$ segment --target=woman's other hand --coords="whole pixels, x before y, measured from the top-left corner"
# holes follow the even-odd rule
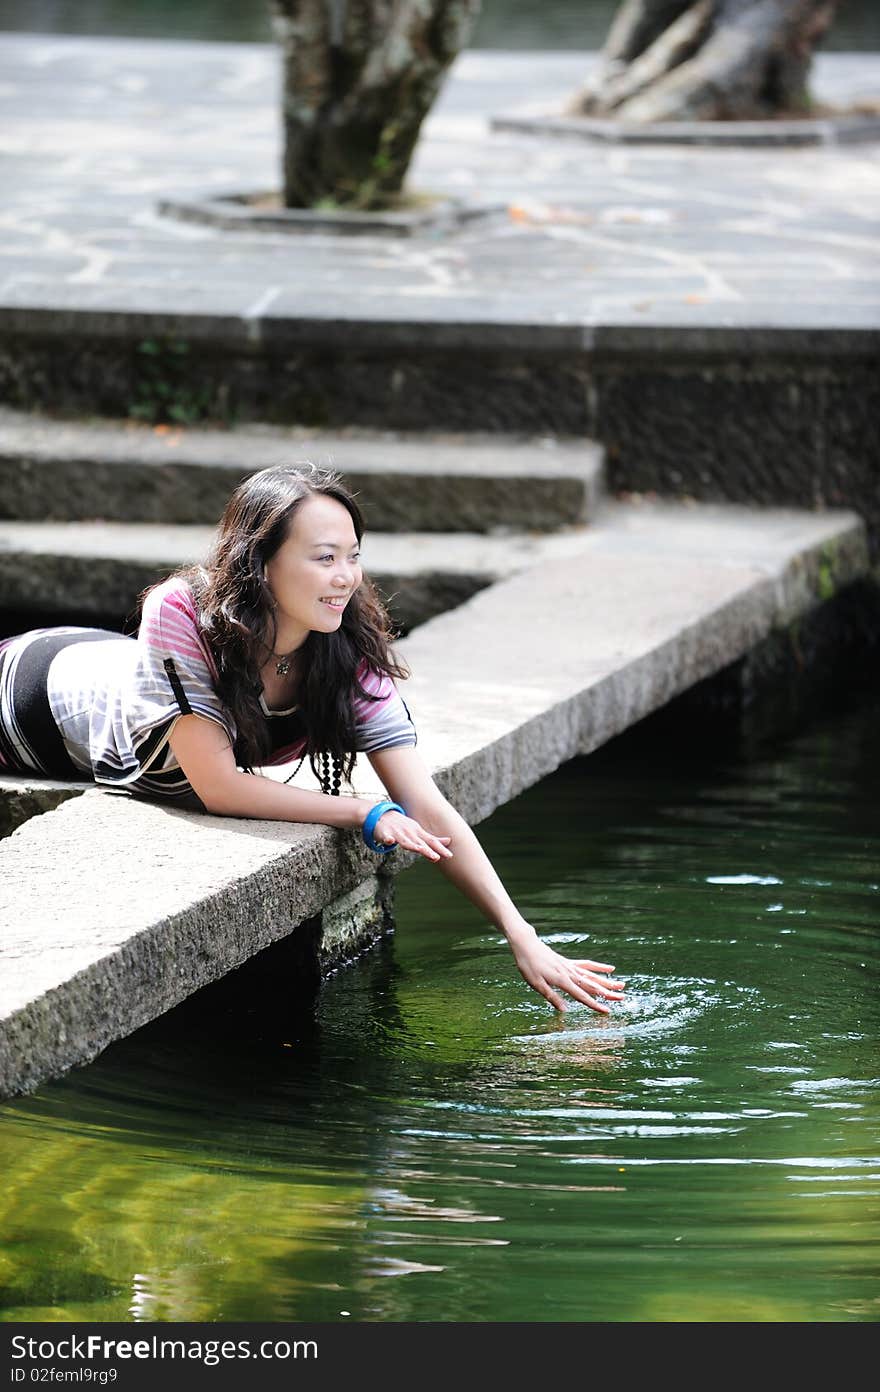
[[[558,992],[562,991],[601,1014],[610,1014],[608,1002],[622,999],[625,983],[607,976],[615,970],[613,966],[586,960],[574,961],[562,956],[533,934],[522,939],[511,939],[510,943],[518,969],[528,984],[547,999],[558,1011],[565,1012],[568,1007]]]
[[[395,811],[388,811],[380,817],[373,832],[374,839],[384,845],[398,845],[404,849],[415,852],[434,862],[452,857],[452,851],[448,848],[452,837],[435,835],[428,831],[415,819]]]
[[[514,905],[471,828],[441,794],[415,748],[403,747],[369,753],[369,758],[390,797],[416,815],[421,821],[389,812],[379,818],[377,840],[389,836],[437,863],[443,874],[506,936],[523,979],[562,1013],[566,1008],[560,991],[601,1014],[609,1014],[608,1003],[621,999],[625,983],[608,978],[614,967],[590,961],[572,961],[559,954],[542,941]],[[425,822],[437,828],[439,835],[424,832]],[[450,841],[454,847],[454,859],[447,847]]]

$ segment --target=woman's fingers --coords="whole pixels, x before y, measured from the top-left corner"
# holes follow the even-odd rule
[[[416,839],[411,842],[401,840],[398,844],[407,849],[416,852],[433,861],[439,861],[441,857],[440,853],[430,846],[424,841]]]
[[[449,848],[450,837],[437,837],[429,833],[423,833],[424,840],[430,845],[442,856],[449,858],[453,854]]]
[[[588,1006],[598,1013],[609,1014],[611,1009],[603,1001],[615,1002],[623,998],[623,985],[606,981],[583,970],[581,964],[576,964],[559,957],[561,976],[554,984],[576,1000]]]
[[[449,849],[450,836],[436,836],[422,828],[414,819],[401,817],[392,813],[386,813],[379,820],[376,831],[381,830],[383,843],[389,845],[397,845],[420,854],[433,861],[451,857],[453,853]]]
[[[592,996],[574,980],[557,983],[559,987],[572,997],[599,1013],[606,1014],[611,1013],[609,1007]],[[561,1013],[566,1013],[567,1007],[564,1001],[552,988],[546,981],[540,981],[537,985],[537,990]]]
[[[625,989],[625,983],[614,980],[604,980],[589,973],[580,971],[575,973],[575,980],[589,989],[600,992],[604,995],[618,997],[622,995]]]
[[[570,963],[580,971],[582,979],[587,980],[596,989],[602,989],[607,995],[609,991],[621,993],[625,990],[626,981],[611,978],[603,980],[596,975],[597,971],[614,971],[613,967],[606,967],[599,964],[583,961]]]
[[[402,832],[396,839],[396,843],[405,849],[415,851],[435,861],[451,857],[452,853],[441,839],[433,837],[426,833],[421,835]]]
[[[622,999],[625,984],[595,973],[614,971],[610,965],[581,961],[573,961],[554,951],[549,945],[536,938],[514,944],[514,954],[521,973],[527,982],[559,1011],[564,1013],[566,1006],[559,993],[564,992],[578,1002],[603,1015],[610,1015],[610,1005]]]
[[[546,982],[539,982],[536,987],[537,991],[560,1013],[566,1013],[567,1008],[563,999],[556,994]]]
[[[611,1010],[609,1006],[598,1000],[575,982],[572,982],[565,988],[569,994],[598,1013],[609,1014]]]

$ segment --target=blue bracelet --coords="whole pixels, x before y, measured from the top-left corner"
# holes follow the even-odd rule
[[[375,840],[373,833],[379,820],[384,813],[394,810],[406,816],[405,809],[393,801],[387,800],[375,804],[367,815],[362,828],[363,839],[368,848],[374,852],[382,854],[389,853],[398,843],[385,844],[379,843]]]

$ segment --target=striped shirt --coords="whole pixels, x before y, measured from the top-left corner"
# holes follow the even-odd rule
[[[220,725],[234,747],[237,730],[217,691],[217,667],[201,629],[192,593],[184,580],[174,576],[148,592],[137,639],[109,636],[103,641],[91,630],[91,641],[69,642],[50,661],[46,693],[51,713],[75,770],[101,784],[127,788],[151,796],[193,799],[194,793],[170,750],[169,737],[177,719],[189,712]],[[364,660],[356,673],[368,697],[353,693],[354,753],[416,744],[416,732],[408,711],[391,678],[370,669]],[[306,730],[301,714],[295,707],[282,712],[268,709],[261,697],[272,748],[267,764],[282,764],[301,758],[306,748]],[[7,662],[14,662],[17,648],[35,637],[28,633],[5,644]]]

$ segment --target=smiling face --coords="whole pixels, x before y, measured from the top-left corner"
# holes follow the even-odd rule
[[[292,651],[303,643],[310,632],[333,633],[341,626],[343,609],[363,579],[359,558],[359,545],[352,518],[347,508],[335,498],[318,493],[307,497],[297,508],[285,539],[265,566],[266,582],[275,602],[274,614],[277,626],[275,651],[284,653]]]

